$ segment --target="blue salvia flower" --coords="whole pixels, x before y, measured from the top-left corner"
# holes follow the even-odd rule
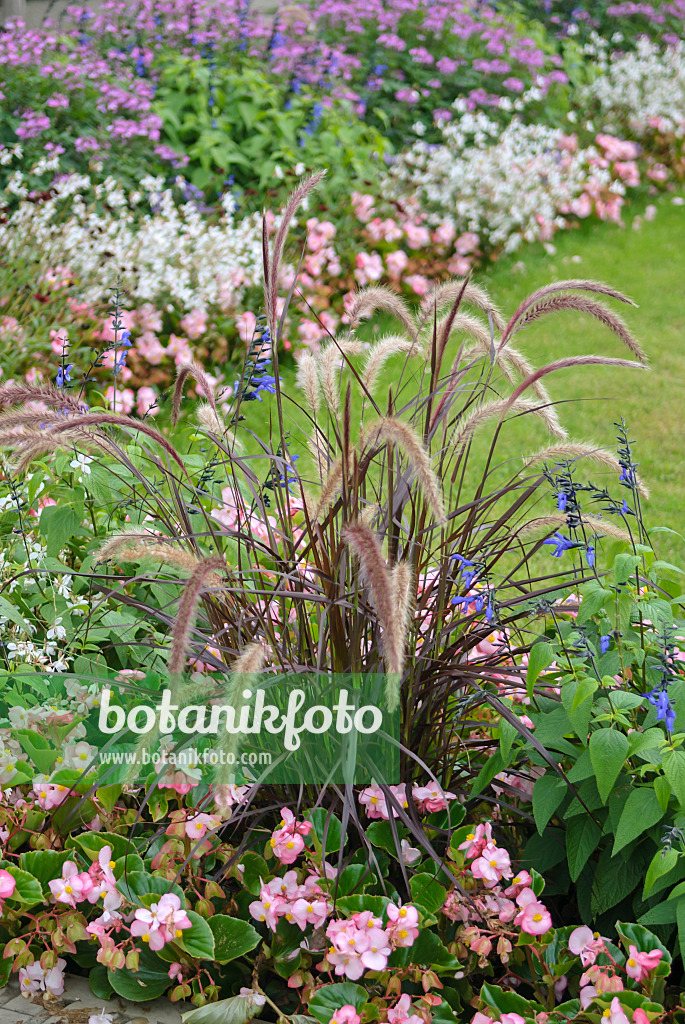
[[[464,586],[470,588],[480,573],[482,569],[481,565],[472,561],[457,553],[450,556],[453,559],[459,562],[459,570]]]
[[[130,347],[132,343],[131,340],[131,334],[130,330],[123,330],[119,339],[117,343],[117,347]]]
[[[664,684],[642,695],[642,696],[649,700],[650,703],[657,708],[657,720],[664,721],[668,732],[672,731],[676,717],[675,712],[670,702],[667,691]]]
[[[565,551],[575,548],[578,544],[569,538],[564,537],[560,532],[556,532],[553,536],[544,540],[542,544],[549,545],[553,545],[555,549],[551,552],[553,557],[559,558],[563,555]]]
[[[66,382],[67,383],[72,381],[71,372],[75,364],[71,363],[64,366],[59,366],[56,377],[56,385],[59,387],[64,387]]]
[[[605,654],[609,649],[612,637],[612,634],[607,634],[605,635],[601,635],[599,639],[600,643],[600,653]]]
[[[595,564],[595,547],[592,545],[588,545],[586,548],[586,555],[588,566],[592,568]]]

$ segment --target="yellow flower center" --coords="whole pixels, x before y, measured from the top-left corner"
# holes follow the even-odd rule
[[[67,885],[64,890],[67,894],[72,894],[73,890],[72,887],[71,887]]]
[[[632,967],[634,967],[636,964],[635,960],[632,958],[631,957],[628,961],[628,965]]]
[[[403,939],[407,937],[409,933],[405,930],[403,929],[398,932],[398,934],[399,938]]]
[[[542,920],[542,915],[538,913],[537,913],[533,915],[533,921],[538,922]]]
[[[182,930],[180,929],[176,929],[175,934],[176,937],[179,938],[182,936]]]
[[[150,935],[146,933],[142,936],[142,940],[145,942],[149,942],[150,940]]]
[[[468,833],[466,839],[467,837],[467,840],[471,841],[475,839],[475,834],[473,833]]]
[[[289,849],[295,848],[294,847],[295,843],[291,840],[286,844],[286,848]]]
[[[402,918],[406,916],[407,912],[405,908],[401,908],[399,912],[399,917],[403,917]]]

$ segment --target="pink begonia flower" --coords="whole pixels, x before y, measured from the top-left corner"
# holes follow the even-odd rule
[[[523,889],[531,886],[533,881],[531,876],[525,869],[513,877],[509,886],[504,891],[506,896],[511,896],[516,897]]]
[[[624,987],[622,980],[618,975],[613,973],[613,968],[594,965],[588,968],[580,978],[580,983],[581,989],[585,986],[592,986],[596,994],[603,994],[609,992],[617,992],[622,991]]]
[[[324,900],[317,900],[311,901],[305,898],[300,898],[293,903],[291,907],[290,912],[295,923],[304,931],[308,924],[312,924],[314,928],[321,927],[325,922],[329,912],[329,908],[328,903]]]
[[[447,269],[449,273],[458,276],[464,276],[468,274],[471,268],[470,262],[466,257],[458,255],[454,255],[447,264]]]
[[[60,785],[47,783],[34,783],[32,788],[39,805],[44,810],[49,811],[61,805],[68,797],[70,792],[68,787]]]
[[[110,846],[106,845],[99,851],[98,858],[90,867],[88,873],[92,883],[89,887],[84,885],[83,894],[92,904],[96,903],[102,896],[116,890],[116,881],[113,871],[116,862],[112,859],[112,851]]]
[[[150,303],[145,303],[136,310],[136,318],[139,328],[144,332],[155,332],[162,330],[162,313],[158,310]]]
[[[21,992],[29,995],[40,992],[45,992],[54,997],[61,995],[64,990],[64,971],[67,961],[59,957],[54,967],[47,969],[43,969],[38,961],[33,964],[19,970],[19,983]]]
[[[179,897],[171,892],[163,895],[157,903],[153,903],[149,908],[139,908],[135,910],[134,920],[131,925],[131,936],[138,936],[154,951],[161,949],[166,943],[182,937],[182,931],[193,926],[185,911],[181,909],[181,902]]]
[[[456,795],[447,791],[443,791],[438,782],[431,782],[428,786],[422,787],[414,787],[412,794],[413,799],[416,803],[419,811],[422,813],[434,813],[446,809],[449,801],[456,799]]]
[[[410,866],[420,859],[421,855],[421,851],[418,849],[411,846],[407,839],[401,839],[401,857],[402,861],[405,865]]]
[[[388,274],[392,279],[399,279],[409,262],[409,258],[404,250],[399,249],[389,253],[385,257],[385,261]]]
[[[56,902],[64,903],[76,909],[76,903],[85,898],[84,887],[88,892],[93,884],[87,875],[82,876],[76,863],[67,860],[62,867],[62,878],[49,881],[49,887]]]
[[[379,786],[374,784],[362,790],[359,796],[359,802],[365,809],[368,818],[375,819],[389,820],[389,814],[384,793]]]
[[[455,242],[455,252],[461,256],[466,256],[472,253],[477,249],[479,242],[479,236],[474,232],[463,232]]]
[[[631,1024],[619,1001],[618,997],[614,997],[611,1002],[608,1015],[605,1010],[605,1012],[602,1017],[602,1022],[607,1021],[607,1024]]]
[[[487,887],[492,887],[504,877],[510,878],[513,874],[509,855],[506,850],[501,849],[493,844],[488,844],[483,850],[481,854],[471,865],[471,872],[474,877],[482,880]]]
[[[432,237],[434,242],[438,245],[447,246],[454,240],[456,234],[456,230],[453,224],[449,221],[446,220],[441,222],[433,232]]]
[[[157,416],[160,410],[157,404],[157,396],[153,388],[147,386],[143,386],[138,389],[136,397],[136,410],[139,416],[143,417],[146,415]]]
[[[471,1024],[494,1024],[494,1019],[484,1014],[479,1010],[472,1019]]]
[[[367,253],[363,251],[356,254],[355,260],[356,268],[354,272],[354,276],[358,283],[362,287],[372,281],[380,280],[383,273],[383,265],[381,256],[377,252]]]
[[[288,905],[286,900],[279,896],[274,895],[269,889],[262,884],[260,891],[260,899],[251,903],[248,908],[251,915],[258,921],[265,923],[272,931],[276,930],[278,919],[286,913]]]
[[[86,930],[91,934],[100,934],[113,926],[119,927],[121,916],[118,912],[122,902],[122,896],[116,889],[105,893],[103,901],[103,912],[101,916],[89,924]]]
[[[404,283],[414,291],[414,293],[421,297],[425,296],[429,292],[430,284],[428,278],[420,274],[405,275]]]
[[[538,901],[536,896],[532,889],[526,888],[516,897],[516,901],[521,909],[514,920],[515,924],[528,934],[535,935],[545,934],[552,926],[552,919],[546,907]]]
[[[354,1006],[350,1004],[346,1004],[336,1010],[330,1020],[328,1024],[360,1024],[361,1019]]]
[[[510,1013],[505,1013],[500,1016],[500,1024],[525,1024],[525,1018],[518,1014],[514,1012],[508,1012]]]
[[[388,959],[392,951],[386,931],[379,927],[370,927],[364,934],[367,943],[367,947],[361,954],[361,959],[365,968],[376,971],[383,971],[387,965]]]
[[[217,828],[221,823],[221,817],[218,815],[213,815],[205,813],[200,813],[185,821],[184,828],[185,834],[189,839],[203,839],[207,832]]]
[[[0,869],[0,900],[6,899],[12,896],[16,887],[16,881],[12,875],[5,869]]]
[[[365,223],[373,217],[374,207],[374,198],[369,194],[361,194],[356,191],[352,193],[351,200],[356,216],[361,222]]]
[[[632,1024],[651,1024],[650,1019],[642,1008],[639,1007],[633,1011]]]
[[[418,937],[418,911],[410,904],[399,907],[390,903],[387,908],[388,921],[387,932],[394,947],[411,947]]]
[[[141,337],[137,339],[135,347],[141,356],[151,365],[159,365],[165,357],[167,352],[155,334],[150,331],[146,331]]]
[[[207,326],[207,315],[206,311],[199,308],[192,308],[180,321],[180,327],[190,339],[196,339],[206,332]]]
[[[114,386],[109,386],[105,392],[105,399],[108,406],[112,411],[126,415],[132,411],[135,401],[135,395],[132,389],[128,388],[114,388]]]
[[[604,950],[604,944],[605,940],[597,933],[593,933],[589,927],[585,926],[578,926],[571,934],[569,938],[568,947],[572,953],[580,957],[583,967],[589,966],[595,963],[598,954]]]
[[[637,947],[631,944],[629,947],[629,955],[625,965],[626,974],[640,984],[646,979],[650,972],[656,968],[662,959],[663,954],[661,950],[655,949],[649,952],[638,952]]]
[[[191,362],[193,358],[193,354],[188,341],[187,337],[178,337],[171,332],[167,349],[167,353],[173,354],[175,364],[177,367],[185,363]]]
[[[214,798],[218,811],[225,817],[233,806],[240,805],[245,799],[251,787],[249,786],[239,786],[229,783],[218,785],[214,792]]]
[[[466,857],[470,859],[480,856],[484,848],[489,844],[496,845],[492,835],[492,826],[488,821],[487,823],[477,825],[475,832],[467,834],[466,839],[457,848],[466,851]]]
[[[406,239],[410,248],[414,249],[425,248],[430,244],[431,239],[429,230],[425,226],[417,224],[411,221],[407,221],[403,226]]]
[[[387,1019],[390,1024],[422,1024],[422,1019],[419,1015],[408,1012],[412,1009],[411,998],[409,994],[405,993],[400,998],[394,1007],[387,1010]]]
[[[270,844],[276,857],[284,864],[292,864],[303,850],[305,845],[303,837],[309,834],[311,827],[311,822],[306,822],[297,823],[294,814],[287,807],[281,810],[282,818],[280,828],[275,830],[270,840]]]

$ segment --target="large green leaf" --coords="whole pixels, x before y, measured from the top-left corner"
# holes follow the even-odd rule
[[[27,910],[36,905],[44,902],[43,889],[38,879],[28,872],[19,868],[11,862],[0,861],[0,867],[6,871],[15,879],[16,885],[12,896],[5,898],[11,902],[15,902],[21,905],[22,910]]]
[[[482,984],[480,995],[482,1001],[500,1013],[515,1013],[529,1017],[531,1013],[530,1003],[522,996],[510,990],[505,990],[498,986],[487,983]]]
[[[326,985],[317,990],[309,1002],[309,1010],[321,1024],[328,1024],[336,1011],[345,1005],[353,1005],[358,1012],[369,999],[366,990],[359,985],[349,982]]]
[[[663,757],[662,766],[664,773],[670,784],[675,795],[682,807],[685,807],[685,751],[680,749],[676,750],[667,750]]]
[[[677,850],[664,848],[656,851],[647,871],[644,882],[643,899],[646,899],[649,893],[658,879],[672,870],[679,860],[679,856]]]
[[[130,872],[117,881],[117,889],[131,902],[140,906],[150,901],[143,901],[142,897],[151,894],[159,896],[169,893],[175,893],[180,899],[183,908],[185,898],[183,891],[179,885],[160,877],[141,872]]]
[[[143,948],[140,954],[139,967],[138,971],[134,972],[127,969],[114,971],[108,970],[107,977],[111,988],[124,999],[140,1002],[146,1002],[160,997],[165,993],[172,983],[168,975],[168,965],[147,948]]]
[[[48,890],[48,882],[62,877],[62,867],[65,862],[73,858],[73,854],[69,851],[39,850],[41,851],[28,851],[21,854],[20,861],[21,868],[39,881],[44,890]]]
[[[571,879],[575,882],[578,878],[589,857],[598,845],[601,837],[601,829],[589,815],[579,815],[570,820],[567,829],[567,858]]]
[[[651,786],[645,786],[633,790],[629,795],[622,812],[615,833],[615,840],[612,853],[614,855],[629,843],[656,824],[663,818],[664,812]]]
[[[217,915],[209,919],[208,923],[214,938],[214,958],[219,963],[226,963],[254,949],[261,940],[259,933],[247,922],[240,919],[222,915]]]
[[[629,745],[627,737],[621,732],[612,728],[599,728],[592,733],[589,743],[590,756],[597,783],[597,787],[603,802],[606,801],[627,758]]]
[[[649,952],[655,948],[661,950],[664,958],[669,965],[672,961],[672,956],[667,947],[658,939],[656,935],[643,926],[638,924],[619,922],[616,923],[616,928],[620,936],[625,940],[627,944],[634,944],[637,948],[639,952]]]
[[[447,889],[429,873],[418,873],[411,878],[410,885],[412,896],[412,900],[432,914],[436,913],[444,906],[447,896]]]
[[[43,508],[39,521],[40,531],[47,539],[47,556],[52,557],[57,556],[62,549],[80,527],[82,518],[76,510],[69,505],[59,504]]]
[[[548,771],[538,779],[533,788],[533,810],[536,827],[541,836],[550,820],[561,804],[567,792],[567,785],[563,778],[552,771]]]
[[[183,1024],[245,1024],[260,1010],[249,999],[242,996],[237,996],[207,1004],[204,1006],[187,1012],[182,1015]]]
[[[182,936],[178,941],[179,946],[192,956],[201,959],[213,959],[215,952],[215,943],[213,933],[207,921],[194,911],[187,911],[187,915],[191,921],[192,928],[183,930]]]
[[[327,856],[340,850],[342,834],[342,825],[339,819],[333,814],[329,815],[326,808],[318,807],[308,815],[308,820],[312,822],[318,841],[323,844],[325,834],[325,852]]]
[[[526,686],[529,698],[531,696],[536,682],[542,672],[551,665],[554,660],[555,654],[554,649],[548,642],[542,641],[533,645],[530,651],[527,670],[526,681]]]

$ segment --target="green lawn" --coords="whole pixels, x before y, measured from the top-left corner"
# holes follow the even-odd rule
[[[565,403],[558,408],[561,420],[574,438],[610,443],[614,436],[612,424],[622,415],[630,426],[640,471],[652,494],[644,509],[649,526],[662,525],[685,534],[685,458],[683,453],[685,417],[685,206],[674,206],[667,198],[658,204],[657,217],[637,230],[630,228],[634,209],[628,214],[626,228],[603,224],[585,225],[580,231],[558,236],[556,255],[550,256],[539,246],[524,252],[523,256],[497,265],[485,276],[492,295],[505,312],[510,314],[524,295],[550,281],[572,277],[599,279],[624,292],[638,304],[638,309],[611,302],[623,316],[649,356],[651,368],[646,372],[597,367],[560,371],[546,379],[552,397]],[[629,355],[623,345],[598,323],[576,314],[562,314],[530,326],[516,341],[536,366],[567,355],[594,352],[615,356]],[[528,427],[515,422],[507,428],[513,454],[525,446]],[[672,557],[685,555],[685,543],[663,534],[658,541],[659,550]]]
[[[526,295],[542,285],[555,280],[584,277],[603,281],[631,296],[638,308],[609,301],[622,314],[650,357],[651,367],[647,372],[591,366],[561,371],[546,378],[547,389],[559,404],[559,414],[572,439],[612,445],[616,433],[612,424],[623,415],[636,442],[634,453],[652,496],[644,508],[648,526],[662,525],[685,534],[685,460],[682,453],[685,406],[685,206],[674,206],[667,197],[658,204],[657,218],[634,231],[630,224],[638,209],[631,207],[625,228],[604,224],[587,225],[557,237],[555,255],[548,255],[541,246],[528,247],[475,278],[487,287],[507,318]],[[516,344],[536,366],[573,354],[594,353],[630,358],[630,353],[606,328],[589,317],[564,312],[539,322],[517,336]],[[528,416],[506,423],[498,450],[498,461],[515,460],[550,443],[549,436],[536,418]],[[685,543],[668,534],[656,538],[660,556],[685,564]],[[275,416],[275,405],[255,403],[246,412],[249,426],[263,436],[268,416]],[[292,405],[286,403],[293,451],[306,451],[299,443],[300,429],[308,430],[303,415],[292,416]],[[471,462],[475,481],[490,441],[483,436],[476,441]],[[385,385],[377,393],[386,394],[402,364],[402,356],[387,366]],[[283,366],[284,394],[295,394],[293,369]],[[592,472],[594,482],[606,482],[618,497],[625,496],[612,480]],[[395,325],[381,319],[374,332],[398,329]],[[257,451],[248,440],[247,450]]]

